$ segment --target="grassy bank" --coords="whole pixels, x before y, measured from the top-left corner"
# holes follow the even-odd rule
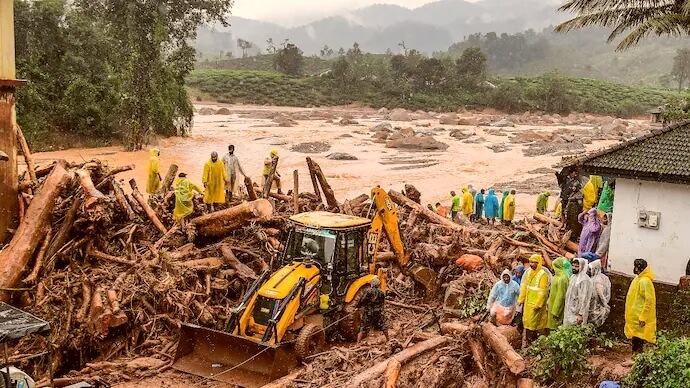
[[[442,92],[412,93],[392,88],[377,87],[374,83],[363,87],[342,87],[328,77],[292,78],[276,72],[215,69],[201,69],[193,72],[186,81],[192,95],[225,103],[267,104],[300,107],[337,105],[357,102],[377,107],[451,111],[462,105],[475,105],[515,112],[531,110],[550,110],[561,112],[572,111],[628,117],[641,114],[667,100],[679,96],[676,92],[652,87],[618,84],[593,79],[567,78],[552,74],[537,77],[495,78],[490,80],[495,87],[490,86],[475,92],[463,90],[446,90]]]

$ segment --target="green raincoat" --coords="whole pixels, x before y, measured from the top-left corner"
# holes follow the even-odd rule
[[[552,330],[556,329],[563,324],[565,302],[565,298],[569,283],[569,279],[564,267],[564,262],[568,262],[566,258],[560,257],[553,261],[552,266],[555,272],[555,275],[552,280],[550,292],[547,304],[548,308],[548,314],[547,327]]]

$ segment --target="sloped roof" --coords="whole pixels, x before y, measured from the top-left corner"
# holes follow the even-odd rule
[[[566,168],[576,167],[582,169],[584,173],[598,175],[665,182],[690,184],[690,119],[667,127],[661,130],[617,145],[585,157],[573,160],[567,162]]]

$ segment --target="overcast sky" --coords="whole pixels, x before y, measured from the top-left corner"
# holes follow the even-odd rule
[[[436,0],[236,0],[232,10],[232,15],[252,19],[279,22],[282,24],[293,24],[320,17],[333,15],[339,11],[346,10],[352,10],[378,3],[395,4],[401,5],[410,8],[414,8]],[[478,0],[468,0],[471,2]]]

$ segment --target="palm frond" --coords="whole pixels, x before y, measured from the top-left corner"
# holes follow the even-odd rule
[[[637,44],[642,39],[653,33],[657,35],[669,35],[678,36],[690,33],[690,17],[687,15],[676,14],[674,15],[665,15],[647,20],[636,27],[618,44],[616,50],[621,51],[625,50]]]

